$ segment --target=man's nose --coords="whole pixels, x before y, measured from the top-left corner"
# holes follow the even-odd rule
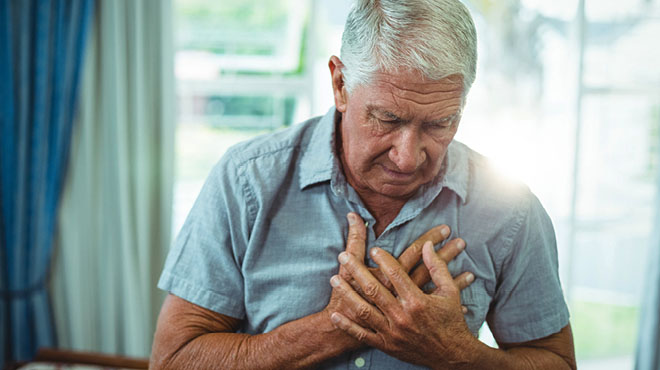
[[[422,138],[419,132],[412,128],[408,127],[398,131],[388,155],[390,160],[397,166],[397,170],[401,172],[408,173],[413,172],[423,164],[426,158],[425,146]]]

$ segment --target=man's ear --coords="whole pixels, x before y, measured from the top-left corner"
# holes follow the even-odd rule
[[[346,110],[348,95],[344,82],[344,77],[342,71],[344,66],[340,59],[333,55],[329,61],[329,67],[331,75],[332,85],[335,104],[336,109],[340,112],[345,112]]]

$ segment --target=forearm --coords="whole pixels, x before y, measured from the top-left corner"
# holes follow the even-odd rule
[[[479,342],[476,354],[466,365],[457,367],[459,369],[465,369],[522,370],[572,370],[576,369],[574,358],[565,358],[560,355],[545,348],[523,347],[517,347],[509,349],[497,349],[489,347],[484,344]]]
[[[341,331],[336,329],[331,325],[324,311],[283,325],[268,333],[253,335],[233,333],[207,333],[197,336],[167,356],[161,356],[161,361],[152,362],[153,368],[174,369],[249,368],[254,369],[299,368],[311,367],[327,359],[334,357],[355,346],[356,342]]]

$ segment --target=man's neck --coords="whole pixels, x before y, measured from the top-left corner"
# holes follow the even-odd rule
[[[374,230],[376,237],[380,236],[396,217],[405,204],[405,200],[392,199],[384,196],[370,196],[366,194],[362,194],[358,191],[357,191],[361,199],[376,221],[374,226]]]

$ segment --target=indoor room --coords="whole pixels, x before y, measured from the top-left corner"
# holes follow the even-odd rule
[[[250,336],[274,332],[312,312],[325,312],[339,290],[373,310],[368,319],[350,318],[349,298],[325,321],[331,328],[351,337],[351,330],[366,330],[355,339],[363,345],[335,357],[352,368],[401,368],[376,361],[380,354],[423,366],[427,365],[368,341],[382,334],[368,321],[389,311],[370,299],[361,279],[378,279],[387,297],[401,303],[405,296],[379,269],[382,247],[415,281],[412,268],[430,269],[427,280],[413,288],[426,298],[450,293],[464,313],[458,319],[485,353],[514,356],[527,343],[567,328],[571,357],[563,366],[588,370],[660,370],[660,47],[660,0],[414,0],[401,5],[401,13],[421,4],[456,4],[470,15],[476,35],[476,78],[462,77],[460,107],[451,117],[452,136],[419,120],[426,108],[405,109],[411,118],[381,110],[386,123],[357,142],[346,137],[358,90],[368,100],[379,94],[376,81],[454,81],[406,75],[372,73],[352,86],[348,71],[350,45],[371,42],[345,37],[355,7],[374,17],[397,16],[398,2],[363,0],[4,0],[0,1],[0,364],[8,369],[168,367],[158,361],[168,325],[194,314],[168,315],[172,295],[207,314],[230,319],[230,335]],[[378,192],[347,163],[355,153],[375,148],[377,140],[393,139],[377,158],[399,164],[382,172],[404,181],[405,140],[412,140],[419,168],[432,161],[429,146],[442,148],[435,174],[403,196],[384,195],[401,205],[385,224],[366,197]],[[436,224],[406,230],[427,214],[399,220],[436,181],[445,184],[437,197],[453,192],[446,206],[459,208],[447,221],[439,208]],[[262,154],[326,121],[329,125],[332,176],[324,179],[325,152],[301,138],[289,155],[258,166]],[[479,233],[517,215],[518,208],[493,216],[489,212],[517,196],[527,193],[541,220],[522,217],[522,226],[504,226],[483,242],[488,262],[478,262]],[[421,250],[407,266],[399,254],[432,226],[446,222],[449,234],[429,243],[447,251],[463,239],[456,255],[437,261]],[[216,364],[210,368],[335,368],[309,355],[309,362],[258,363],[238,355],[235,366]],[[497,318],[501,312],[525,328],[536,315],[557,317],[556,329],[527,337]],[[258,240],[318,244],[329,263],[291,245],[286,258],[268,242],[255,251]],[[464,185],[440,179],[455,168],[447,164],[459,149],[479,164],[465,164]],[[390,56],[395,63],[419,43],[405,44],[406,30],[424,22],[415,20],[398,30],[396,22],[380,24],[377,33],[394,26],[403,46]],[[499,179],[482,184],[492,199],[471,194],[482,164]],[[442,265],[458,289],[445,293],[431,262]],[[363,230],[360,259],[346,252],[358,225]],[[415,37],[440,45],[442,36],[421,29]],[[383,50],[398,43],[384,38],[364,50]],[[326,191],[322,198],[304,204],[295,198]],[[358,214],[365,222],[346,221],[346,209]],[[355,16],[356,33],[372,18]],[[540,223],[545,240],[527,235]],[[475,210],[469,199],[491,199]],[[369,66],[385,65],[377,51]],[[393,11],[368,11],[391,2]],[[176,349],[168,368],[181,368],[184,361],[175,362]],[[279,312],[310,306],[281,318]],[[509,249],[495,239],[521,244]],[[209,288],[192,287],[197,280],[208,282]],[[316,171],[305,181],[305,164]],[[521,282],[505,279],[513,269]],[[308,271],[308,277],[294,276],[292,270]],[[419,19],[435,23],[434,13]],[[202,362],[188,362],[190,368],[202,368]],[[225,332],[207,327],[203,334]],[[272,259],[269,270],[258,266]],[[213,296],[228,300],[210,304]],[[263,356],[283,357],[265,350]],[[224,289],[236,285],[240,293]],[[280,287],[289,278],[292,286]]]

